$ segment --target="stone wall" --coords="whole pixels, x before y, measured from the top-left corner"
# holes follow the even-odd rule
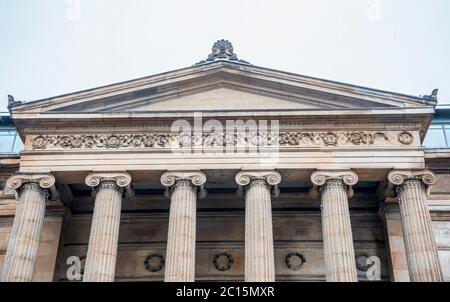
[[[429,204],[433,222],[434,232],[439,253],[441,264],[443,268],[444,279],[450,283],[450,184],[450,173],[441,173],[436,174],[438,180],[436,184],[433,188],[432,193],[429,199]]]
[[[320,211],[317,204],[306,201],[308,194],[293,194],[275,199],[273,206],[273,217],[277,281],[325,281]],[[232,194],[219,197],[211,196],[206,200],[200,202],[197,223],[196,276],[196,280],[223,280],[244,281],[244,209],[239,198]],[[125,202],[120,231],[116,277],[116,281],[162,281],[164,269],[154,272],[149,271],[144,263],[149,255],[160,255],[165,257],[168,226],[168,201],[160,197],[139,197],[134,201]],[[367,208],[367,204],[355,199],[352,203],[355,209],[351,211],[355,251],[358,256],[379,256],[382,264],[382,279],[389,280],[382,223],[375,208]],[[72,215],[70,223],[63,234],[64,241],[57,271],[57,279],[65,282],[67,267],[65,259],[71,256],[77,256],[83,258],[86,254],[92,215],[81,211]],[[74,200],[74,207],[86,211],[90,204],[81,200]],[[150,258],[150,270],[160,262],[157,256]],[[365,272],[359,271],[360,280],[366,279]],[[228,267],[229,255],[233,261],[228,270],[220,271]],[[218,265],[219,269],[213,264],[216,254]],[[295,270],[302,260],[306,262]],[[130,211],[131,203],[135,209]]]
[[[274,234],[277,281],[325,281],[324,273],[320,212],[318,202],[310,200],[306,193],[283,194],[273,201]],[[244,277],[244,210],[242,201],[233,194],[211,195],[205,200],[199,201],[198,210],[196,273],[196,280],[235,280],[242,281]],[[149,271],[158,269],[159,260],[158,255],[165,256],[167,235],[169,202],[162,196],[138,196],[124,202],[120,234],[116,277],[116,281],[163,281],[164,267],[156,272]],[[67,214],[63,222],[63,215],[48,211],[44,224],[40,251],[34,281],[67,281],[66,274],[68,267],[66,261],[69,256],[85,256],[86,252],[92,215],[93,198],[89,196],[75,198],[71,205],[74,214]],[[397,281],[406,281],[404,277],[407,271],[402,253],[396,254],[394,245],[386,244],[386,229],[377,213],[377,202],[372,193],[358,193],[350,202],[355,251],[363,260],[365,256],[377,256],[381,258],[383,280],[392,280],[391,261],[389,255],[394,256],[395,265],[402,270]],[[437,173],[438,182],[433,188],[429,201],[433,222],[434,230],[445,280],[450,282],[450,186],[450,173]],[[2,191],[0,199],[0,269],[6,250],[15,210],[14,194],[10,191]],[[401,245],[402,235],[401,225],[394,220],[390,226],[389,234],[397,244]],[[304,263],[298,270],[294,270],[299,263],[299,254],[303,256]],[[362,270],[357,272],[360,280],[365,280],[365,274]],[[290,262],[290,269],[285,260],[291,253]],[[229,265],[230,255],[234,261]]]

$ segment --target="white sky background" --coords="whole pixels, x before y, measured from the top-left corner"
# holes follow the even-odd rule
[[[214,41],[224,38],[232,42],[238,56],[257,65],[327,79],[413,95],[428,94],[435,88],[440,88],[440,104],[450,104],[450,0],[225,0],[161,0],[0,0],[0,111],[6,111],[7,94],[12,94],[19,100],[30,101],[159,73],[189,66],[207,57]]]

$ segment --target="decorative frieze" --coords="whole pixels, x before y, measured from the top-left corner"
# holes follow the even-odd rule
[[[414,142],[414,138],[412,134],[408,132],[404,131],[398,135],[398,139],[401,144],[406,145],[410,145]]]
[[[384,145],[412,145],[414,141],[413,133],[393,131],[389,132],[356,131],[313,132],[248,133],[220,134],[215,133],[189,134],[168,133],[136,134],[56,135],[40,135],[31,137],[31,145],[33,150],[56,150],[124,149],[165,149],[176,148],[174,149],[209,147],[281,147],[285,148],[318,147],[359,146]]]

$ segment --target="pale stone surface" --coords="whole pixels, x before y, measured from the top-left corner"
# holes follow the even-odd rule
[[[243,210],[238,212],[217,210],[213,212],[198,212],[197,217],[197,230],[195,272],[197,281],[245,281],[245,214]],[[325,281],[320,211],[278,211],[273,213],[273,219],[276,281]],[[154,273],[145,269],[144,262],[148,255],[159,254],[166,258],[166,244],[169,213],[154,213],[128,213],[122,215],[116,273],[116,281],[164,281],[164,268]],[[389,277],[386,265],[385,247],[383,243],[381,223],[377,218],[376,213],[366,212],[356,213],[352,222],[356,253],[361,252],[380,257],[383,281],[388,281]],[[85,255],[89,237],[89,230],[91,215],[84,214],[74,216],[68,229],[66,245],[61,256],[63,265],[58,271],[61,281],[65,280],[67,267],[65,263],[67,258],[74,255],[81,256]],[[216,254],[228,252],[234,259],[234,263],[229,270],[223,272],[216,269],[213,264],[213,259]],[[305,257],[306,263],[297,271],[290,270],[286,264],[287,254],[297,252]],[[211,196],[211,204],[221,203],[221,197]],[[242,200],[235,196],[236,200],[243,204]],[[274,202],[282,202],[281,197]]]
[[[436,244],[432,232],[430,215],[426,205],[426,197],[424,185],[420,181],[410,180],[405,182],[400,191],[400,205],[402,216],[402,221],[405,232],[405,242],[411,277],[411,280],[415,282],[432,282],[443,281],[443,278],[439,261]]]
[[[168,188],[171,201],[167,244],[165,278],[165,282],[195,282],[195,267],[196,223],[197,199],[198,187],[202,187],[206,180],[206,176],[200,172],[167,172],[161,178],[161,183]]]
[[[281,176],[278,172],[272,171],[263,171],[259,172],[251,171],[240,172],[236,177],[236,180],[240,187],[245,186],[245,270],[245,282],[275,282],[275,265],[274,254],[273,231],[271,195],[272,186],[277,196],[279,193],[277,187],[281,180]]]
[[[410,172],[398,171],[394,171],[389,174],[388,178],[391,183],[398,187],[398,191],[406,251],[411,281],[416,282],[438,282],[443,281],[443,276],[440,265],[438,252],[432,229],[431,218],[427,205],[427,192],[430,189],[426,187],[433,185],[436,181],[434,175],[428,171]]]
[[[51,282],[55,280],[55,275],[57,274],[57,270],[55,269],[58,256],[59,246],[60,242],[61,228],[63,218],[52,214],[52,215],[45,217],[42,229],[40,245],[35,268],[32,280],[34,282]],[[8,240],[11,234],[14,215],[16,209],[14,205],[11,216],[0,218],[0,272],[3,266],[4,254],[8,245]]]
[[[351,187],[357,183],[359,177],[353,172],[318,171],[313,174],[311,178],[314,185],[321,186],[322,214],[322,226],[325,262],[326,277],[328,282],[357,282],[357,275],[355,261],[355,256],[348,201],[348,195],[353,195]]]
[[[63,214],[57,215],[46,216],[43,225],[41,238],[39,251],[34,274],[33,278],[33,282],[53,282],[54,280],[56,262],[58,254],[60,239],[61,231],[63,220]]]
[[[436,101],[302,76],[250,65],[237,64],[225,60],[21,105],[11,108],[12,118],[25,142],[25,151],[17,158],[0,158],[0,175],[10,171],[55,173],[59,184],[71,187],[67,195],[60,191],[62,202],[77,213],[92,213],[93,199],[85,194],[75,195],[90,171],[128,171],[142,191],[136,197],[122,205],[127,214],[120,223],[116,280],[161,280],[170,265],[155,273],[147,271],[143,264],[147,254],[158,253],[166,258],[167,245],[169,203],[161,196],[144,194],[144,190],[160,190],[159,178],[164,172],[172,170],[202,170],[208,177],[208,188],[215,191],[210,200],[198,202],[187,210],[192,217],[195,206],[201,209],[196,230],[198,240],[194,253],[189,240],[189,262],[195,259],[196,280],[244,280],[244,257],[245,235],[244,202],[229,192],[235,189],[234,177],[241,170],[276,170],[283,176],[282,197],[270,199],[271,207],[278,210],[273,215],[274,256],[276,280],[323,281],[325,261],[321,243],[322,231],[318,203],[305,196],[305,188],[297,185],[309,182],[311,173],[318,169],[356,171],[363,187],[350,202],[355,253],[379,256],[382,260],[382,280],[388,280],[385,255],[389,253],[395,267],[390,273],[399,281],[405,276],[405,259],[401,253],[400,227],[398,222],[388,222],[389,239],[383,240],[380,221],[374,210],[378,204],[371,186],[386,179],[386,174],[393,169],[423,169],[430,164],[441,174],[430,208],[434,219],[439,220],[436,236],[447,280],[449,275],[448,238],[450,202],[448,167],[448,151],[424,151],[421,144],[435,110]],[[171,128],[172,122],[182,119],[191,121],[195,111],[202,111],[203,120],[275,120],[280,121],[281,148],[273,152],[271,160],[262,160],[261,153],[172,153],[167,142],[179,143]],[[58,261],[58,280],[65,280],[67,256],[86,256],[92,217],[88,214],[76,214],[62,235],[63,241]],[[11,221],[15,208],[9,197],[0,197],[0,262],[5,252]],[[215,254],[229,252],[236,262],[228,271],[220,272],[211,263]],[[306,257],[306,263],[297,271],[288,269],[285,256],[296,251]],[[37,277],[49,268],[40,266],[38,258]],[[48,252],[44,250],[41,262],[52,262],[43,259],[51,254],[50,244]],[[229,190],[219,196],[216,190]],[[265,190],[262,200],[269,200]],[[393,248],[387,253],[386,244]],[[365,273],[358,270],[359,278]],[[264,209],[270,209],[266,201]],[[132,191],[125,189],[130,197]]]
[[[12,176],[8,181],[8,186],[14,189],[20,189],[19,198],[17,205],[16,213],[5,258],[1,277],[1,281],[6,282],[28,282],[32,281],[34,270],[36,265],[43,223],[44,222],[47,194],[46,189],[53,187],[55,180],[52,175],[43,175],[37,176],[23,175]]]
[[[388,259],[388,264],[390,272],[390,280],[393,282],[410,282],[409,271],[407,263],[406,251],[405,247],[401,221],[400,210],[398,204],[381,204],[379,214],[383,222],[385,234],[385,240],[387,245]]]
[[[114,282],[119,233],[121,214],[122,197],[124,193],[124,188],[129,186],[131,182],[131,178],[128,174],[122,173],[107,175],[92,173],[86,179],[86,184],[95,187],[97,191],[95,201],[95,206],[92,221],[91,231],[83,281],[86,282]]]
[[[439,255],[440,261],[442,268],[444,280],[446,282],[450,282],[450,251],[446,250],[442,249],[444,250],[439,250]]]

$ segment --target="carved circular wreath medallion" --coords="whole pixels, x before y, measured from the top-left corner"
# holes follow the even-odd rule
[[[306,263],[306,259],[305,258],[302,254],[295,252],[291,253],[289,253],[286,257],[285,261],[288,268],[293,271],[297,271]]]
[[[229,254],[225,252],[226,253],[220,253],[215,255],[213,259],[213,263],[216,269],[223,272],[224,271],[226,271],[230,269],[234,263],[234,261],[233,257]]]
[[[401,133],[400,133],[398,137],[399,142],[405,145],[411,145],[413,143],[414,139],[411,133],[405,131]]]
[[[46,137],[42,136],[38,136],[32,139],[32,144],[33,148],[38,149],[44,149],[46,148],[48,143],[48,139]]]
[[[147,270],[151,272],[157,272],[161,270],[164,267],[165,261],[164,257],[160,254],[153,254],[148,256],[144,262],[144,265]]]
[[[325,145],[330,146],[336,146],[338,143],[338,136],[334,133],[329,132],[329,133],[324,134],[322,137],[322,139]]]

